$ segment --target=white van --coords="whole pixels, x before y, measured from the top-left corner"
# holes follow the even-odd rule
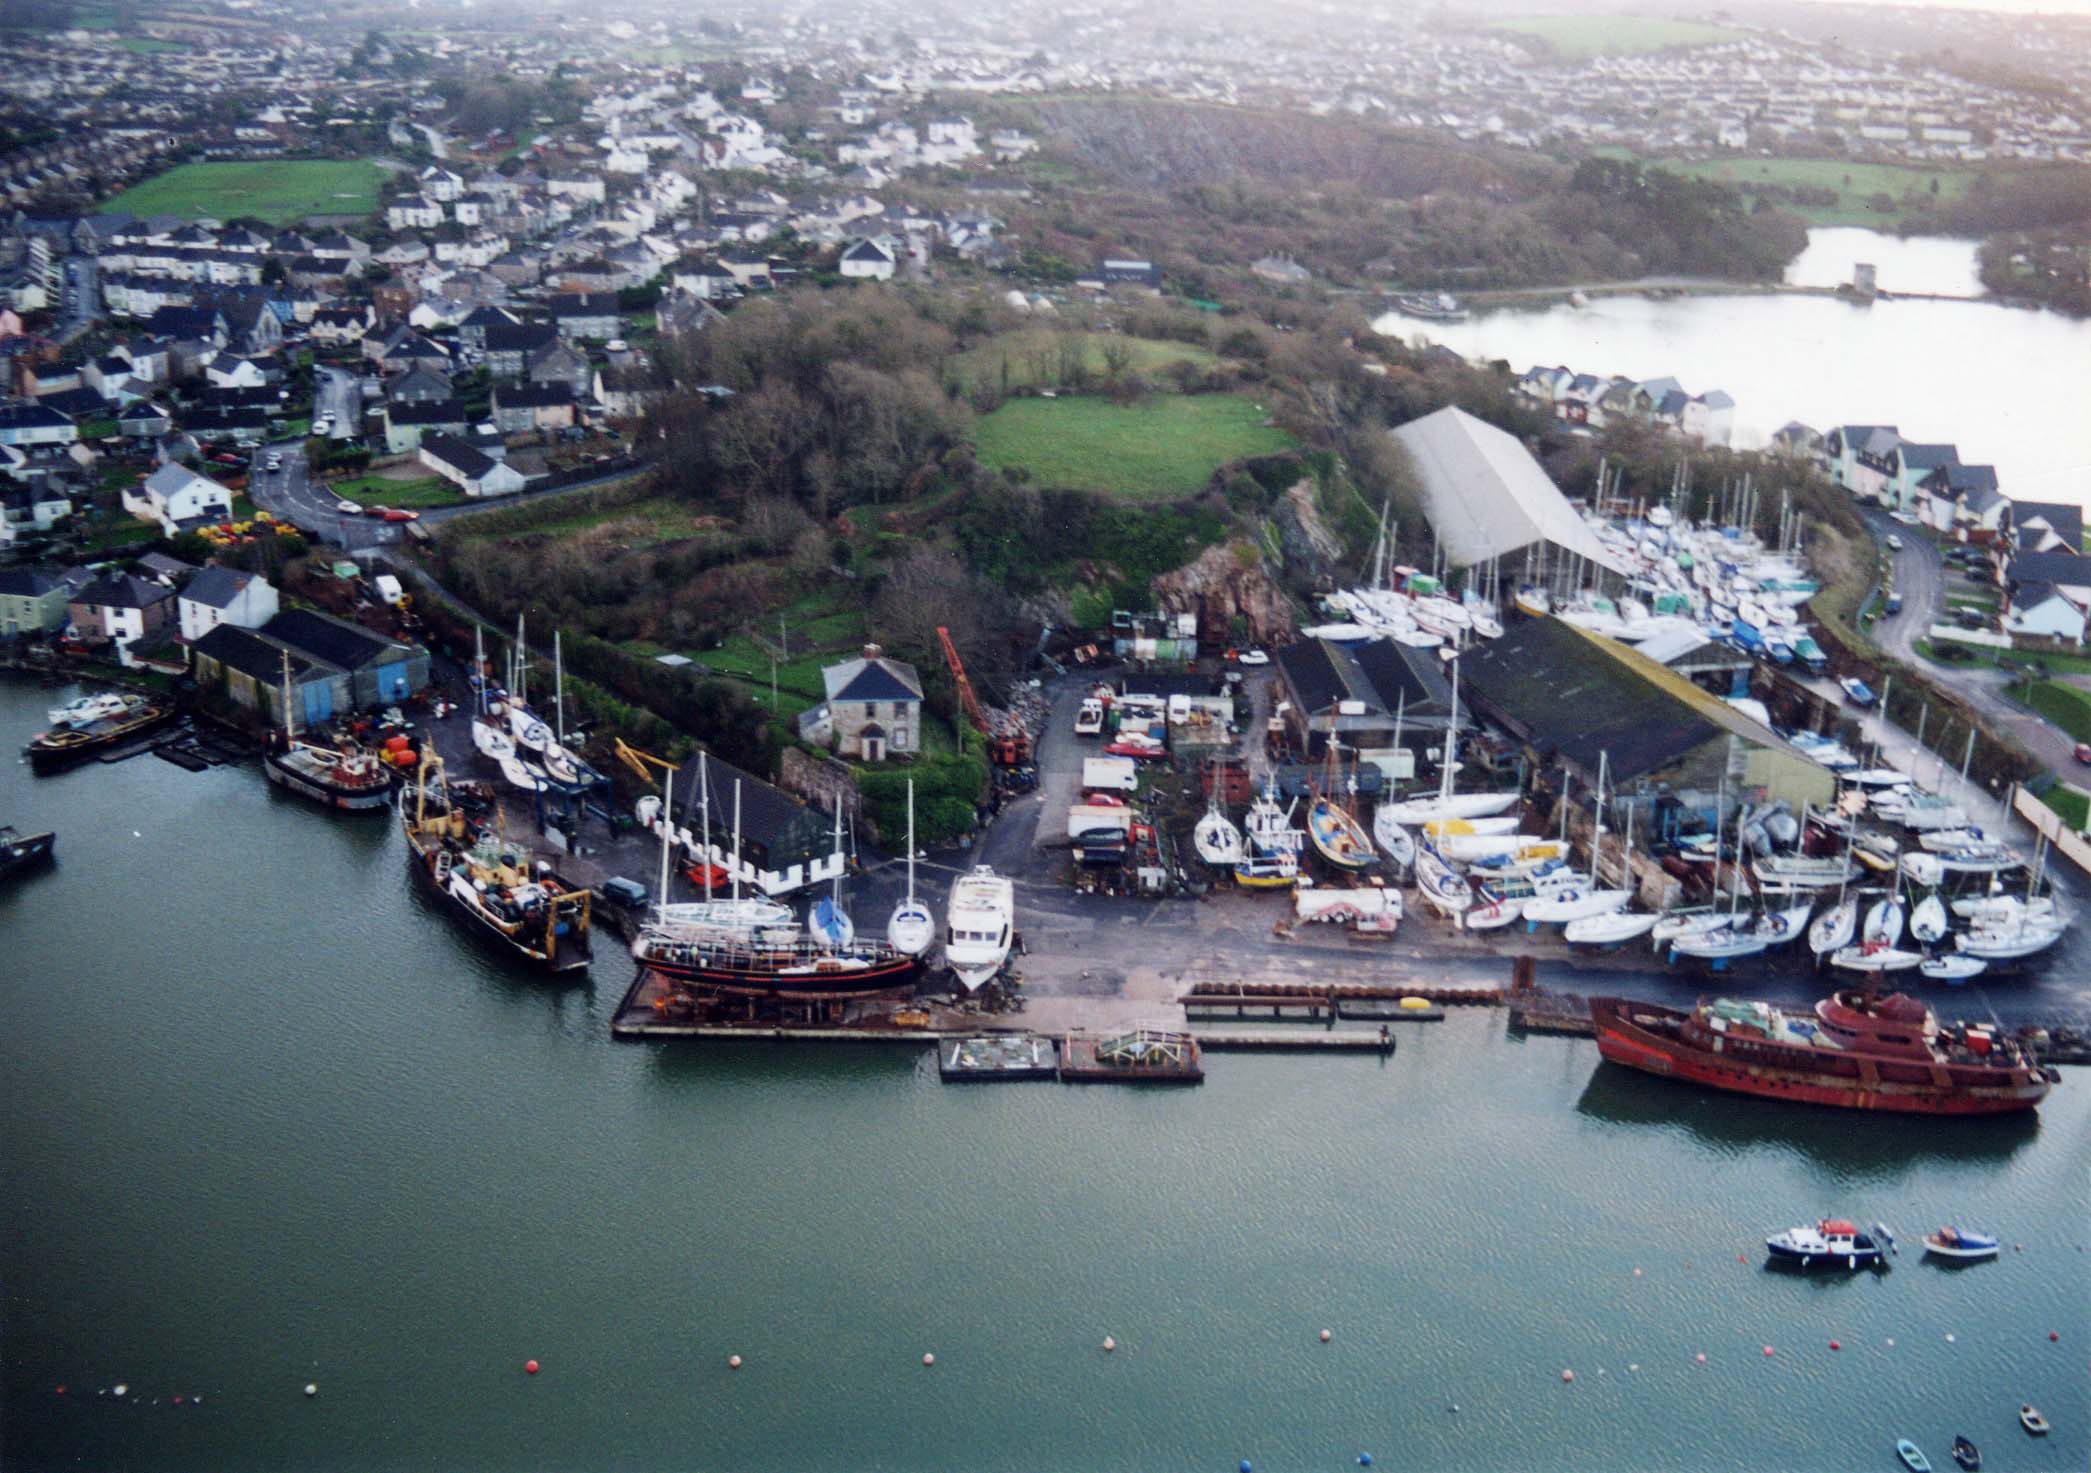
[[[402,585],[396,576],[389,574],[377,574],[372,579],[373,589],[382,601],[391,605],[399,605],[405,596]]]

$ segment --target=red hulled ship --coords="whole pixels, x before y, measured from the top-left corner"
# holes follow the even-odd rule
[[[1609,1061],[1663,1076],[1734,1092],[1855,1109],[1949,1115],[2003,1113],[2037,1107],[2056,1078],[2007,1037],[1963,1024],[1943,1029],[1927,1005],[1900,992],[1881,999],[1868,992],[1843,991],[1817,1003],[1812,1015],[1789,1014],[1766,1002],[1703,999],[1691,1012],[1633,1000],[1595,997],[1589,1002],[1601,1055]]]

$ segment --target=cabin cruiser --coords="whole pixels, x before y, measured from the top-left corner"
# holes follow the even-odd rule
[[[982,863],[953,882],[946,918],[945,961],[968,992],[975,991],[999,974],[1013,945],[1013,882]]]

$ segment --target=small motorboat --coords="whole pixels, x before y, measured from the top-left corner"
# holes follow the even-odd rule
[[[1861,1231],[1850,1220],[1826,1219],[1811,1227],[1795,1227],[1766,1238],[1767,1249],[1775,1260],[1798,1263],[1803,1268],[1813,1267],[1817,1263],[1834,1264],[1841,1261],[1849,1270],[1883,1261],[1883,1249],[1873,1236]]]
[[[1871,706],[1875,699],[1874,693],[1867,683],[1856,677],[1846,677],[1838,682],[1848,700],[1862,708]]]
[[[2019,1414],[2019,1421],[2028,1434],[2034,1436],[2045,1436],[2050,1430],[2050,1425],[2037,1408],[2030,1404],[2022,1404]]]
[[[1925,1235],[1923,1239],[1928,1253],[1946,1259],[1961,1261],[1976,1261],[1998,1257],[2000,1250],[1999,1239],[1995,1236],[1956,1228],[1951,1226],[1942,1226],[1936,1232]]]
[[[1979,1448],[1970,1439],[1963,1435],[1956,1435],[1953,1442],[1952,1454],[1957,1464],[1970,1473],[1978,1473],[1982,1465]]]
[[[1913,1473],[1931,1473],[1931,1466],[1922,1450],[1908,1439],[1899,1439],[1896,1444],[1896,1451],[1899,1458]]]
[[[123,695],[116,693],[101,693],[84,695],[47,711],[47,718],[51,727],[68,729],[87,726],[97,721],[124,714],[129,708],[129,703]]]

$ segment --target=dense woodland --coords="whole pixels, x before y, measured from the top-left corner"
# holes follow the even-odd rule
[[[1011,118],[1044,137],[1061,182],[1041,184],[1034,199],[1008,211],[1030,266],[1087,272],[1100,255],[1151,256],[1192,295],[1225,296],[1249,262],[1288,253],[1340,284],[1474,288],[1598,280],[1670,273],[1772,280],[1805,243],[1804,224],[1777,208],[1746,209],[1735,192],[1630,164],[1595,160],[1578,167],[1435,138],[1400,134],[1362,121],[1144,100],[1085,97],[1005,105]]]

